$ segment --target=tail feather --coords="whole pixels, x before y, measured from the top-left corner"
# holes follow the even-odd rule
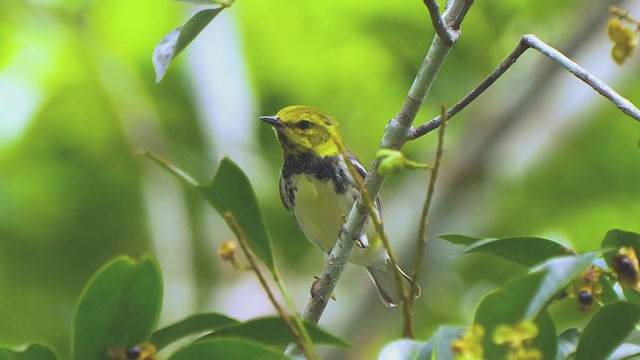
[[[397,283],[394,271],[394,266],[387,258],[383,261],[373,266],[367,267],[367,271],[375,286],[381,299],[385,306],[393,308],[403,303],[400,285]],[[416,287],[416,291],[413,295],[415,299],[421,295],[421,289],[417,284],[413,285],[415,283],[400,267],[396,266],[402,276],[403,280],[408,291],[411,291],[412,285]]]

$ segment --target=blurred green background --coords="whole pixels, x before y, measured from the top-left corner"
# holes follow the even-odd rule
[[[215,256],[218,244],[232,236],[217,215],[195,194],[136,152],[150,149],[206,181],[211,177],[221,156],[228,155],[245,169],[254,184],[274,242],[277,261],[300,309],[305,306],[311,281],[323,265],[323,255],[304,240],[278,198],[277,182],[282,157],[271,130],[256,120],[259,115],[269,115],[289,104],[307,104],[322,108],[340,120],[345,144],[369,165],[387,122],[398,110],[433,37],[428,14],[421,1],[366,2],[356,0],[298,1],[239,1],[223,12],[173,64],[161,84],[155,84],[150,58],[156,42],[202,7],[168,0],[4,0],[0,2],[0,318],[0,343],[10,346],[40,340],[53,346],[66,359],[74,304],[88,278],[105,261],[121,253],[136,256],[149,251],[159,258],[165,277],[165,303],[161,325],[200,310],[217,311],[242,319],[274,312],[251,274],[234,270]],[[481,297],[522,270],[506,262],[477,254],[449,260],[456,249],[435,238],[437,234],[454,233],[491,237],[525,235],[549,237],[583,251],[596,248],[609,228],[640,232],[640,126],[579,81],[531,50],[489,91],[451,121],[431,226],[422,296],[417,303],[417,331],[422,339],[441,323],[468,324]],[[475,86],[511,51],[522,35],[531,32],[571,57],[635,103],[640,105],[640,61],[636,55],[620,68],[612,63],[605,31],[608,5],[616,4],[640,18],[637,2],[600,1],[476,1],[463,25],[462,38],[450,54],[417,121],[422,124],[437,114],[440,103],[451,105]],[[384,343],[400,336],[401,311],[384,309],[361,269],[348,269],[320,324],[351,341],[355,347],[343,353],[325,352],[326,358],[373,359]],[[386,227],[406,269],[414,262],[410,256],[427,183],[425,172],[408,172],[389,179],[382,193]],[[404,147],[408,156],[431,163],[436,136],[434,132]],[[582,316],[569,299],[551,308],[558,321],[574,321]]]

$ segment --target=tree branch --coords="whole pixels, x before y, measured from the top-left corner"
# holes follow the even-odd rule
[[[453,30],[448,29],[440,12],[439,6],[436,0],[422,0],[429,11],[432,22],[433,27],[436,33],[445,44],[452,45],[456,40],[459,36],[459,31]]]
[[[548,45],[539,39],[534,35],[529,34],[523,36],[517,46],[507,58],[479,85],[457,103],[445,112],[447,119],[449,119],[463,109],[473,101],[489,87],[502,75],[506,72],[527,49],[532,48],[538,51],[559,64],[613,103],[624,113],[640,122],[640,110],[629,101],[611,88],[554,48]],[[411,139],[415,139],[424,135],[437,128],[441,124],[442,116],[439,115],[428,122],[416,128],[411,131]]]
[[[361,194],[352,208],[344,228],[341,232],[334,248],[330,254],[321,275],[314,283],[311,290],[312,296],[303,315],[305,320],[317,323],[323,312],[339,278],[342,273],[367,218],[368,211]],[[448,45],[436,35],[424,61],[418,72],[405,101],[397,116],[390,121],[385,130],[385,134],[381,143],[382,148],[400,149],[404,143],[410,139],[410,134],[411,125],[439,70],[453,44]],[[460,24],[473,0],[453,0],[445,18],[447,24]],[[374,161],[364,183],[366,191],[373,198],[377,197],[385,178],[376,172],[379,161]]]

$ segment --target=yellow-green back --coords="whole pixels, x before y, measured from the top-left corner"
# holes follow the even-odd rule
[[[330,116],[313,107],[302,105],[294,105],[283,108],[276,115],[283,125],[275,127],[278,134],[278,138],[286,155],[290,155],[303,152],[311,152],[322,157],[340,153],[333,139],[339,139],[337,131],[337,121]]]

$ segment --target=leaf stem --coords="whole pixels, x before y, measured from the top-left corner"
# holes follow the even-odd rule
[[[277,313],[286,323],[295,339],[295,342],[307,359],[320,360],[320,358],[313,348],[313,344],[301,321],[292,321],[290,317],[277,301],[266,280],[266,278],[260,269],[256,260],[248,245],[244,232],[233,213],[227,211],[223,216],[236,236],[239,244],[249,262],[252,269],[255,273],[260,283]],[[274,274],[274,279],[278,276]],[[276,281],[280,285],[280,281]]]
[[[426,231],[429,218],[429,212],[435,190],[436,179],[438,175],[442,157],[444,150],[444,140],[446,124],[446,116],[445,105],[441,106],[442,124],[440,128],[434,165],[432,167],[425,201],[422,210],[416,244],[416,252],[414,268],[411,276],[413,280],[412,287],[412,293],[417,291],[418,282],[423,268],[425,252],[426,252],[427,235]],[[412,320],[414,299],[410,297],[404,306],[406,315],[405,317],[404,330],[404,336],[411,338],[413,334]]]

